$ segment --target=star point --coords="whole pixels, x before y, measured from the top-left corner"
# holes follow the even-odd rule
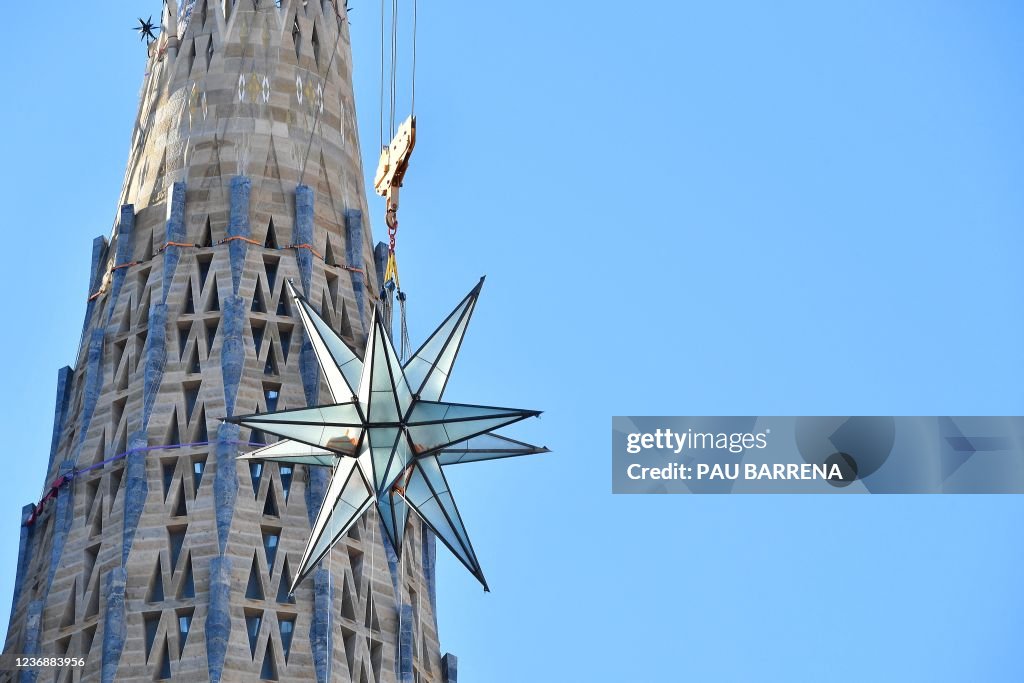
[[[374,312],[362,357],[353,350],[320,317],[288,280],[287,286],[325,378],[333,404],[228,418],[229,422],[278,436],[283,440],[238,457],[248,460],[261,460],[333,468],[325,500],[317,516],[293,582],[293,588],[311,573],[317,563],[371,506],[376,505],[386,536],[400,558],[409,516],[413,511],[489,591],[487,583],[443,471],[443,466],[548,452],[546,447],[537,447],[493,433],[497,429],[540,415],[541,411],[445,402],[441,400],[483,284],[483,277],[407,361],[402,364],[378,312]]]

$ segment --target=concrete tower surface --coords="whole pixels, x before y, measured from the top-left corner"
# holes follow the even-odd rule
[[[114,232],[94,241],[84,329],[75,365],[59,371],[53,436],[42,504],[25,506],[13,607],[5,654],[84,658],[84,667],[24,669],[12,675],[19,681],[254,681],[453,682],[457,674],[454,657],[441,658],[436,630],[433,578],[434,538],[417,523],[410,523],[401,564],[382,535],[375,510],[367,514],[291,597],[287,590],[324,494],[329,470],[235,460],[267,437],[219,418],[321,404],[324,386],[315,355],[285,291],[289,278],[334,330],[358,348],[363,344],[380,286],[368,222],[353,100],[346,10],[330,0],[166,0],[158,40],[151,42]]]

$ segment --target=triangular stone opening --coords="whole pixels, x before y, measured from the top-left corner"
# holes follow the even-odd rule
[[[278,249],[279,246],[273,219],[271,218],[268,224],[266,239],[265,238],[264,247],[270,249]]]
[[[100,543],[95,543],[94,545],[86,547],[84,551],[83,581],[83,585],[89,585],[100,549]]]
[[[357,633],[353,630],[342,624],[339,630],[350,674],[355,671],[356,661],[356,657],[358,649]]]
[[[97,626],[93,625],[83,630],[80,642],[80,650],[83,656],[88,660],[95,637]]]
[[[172,516],[177,517],[187,517],[186,493],[183,479],[180,484],[176,502]]]
[[[170,549],[170,565],[172,574],[177,567],[178,563],[184,543],[185,536],[187,532],[187,525],[181,525],[183,526],[171,527],[168,528],[168,537]]]
[[[295,618],[296,617],[282,614],[278,616],[279,630],[284,659],[286,663],[288,662],[292,640],[294,634]]]
[[[332,244],[332,240],[328,236],[326,243],[324,257],[325,264],[329,266],[336,266],[337,264]]]
[[[278,335],[280,342],[280,346],[283,362],[287,365],[291,345],[293,329],[291,325],[283,324],[278,324]]]
[[[262,537],[268,571],[268,574],[272,574],[274,563],[275,562],[280,540],[280,530],[264,528],[262,531]]]
[[[262,343],[264,336],[265,328],[263,324],[257,324],[255,320],[250,322],[252,336],[254,343],[254,348],[257,356],[259,356],[261,352]]]
[[[266,306],[262,290],[261,283],[257,281],[253,297],[252,304],[250,308],[251,312],[264,313],[266,312]]]
[[[279,373],[274,351],[273,344],[267,354],[266,362],[264,368],[264,375],[275,376]]]
[[[279,475],[281,480],[285,501],[287,503],[289,497],[290,489],[294,476],[294,466],[289,464],[279,463]]]
[[[192,323],[184,323],[179,325],[178,330],[178,341],[179,357],[182,362],[185,362],[185,353],[190,332],[191,331]]]
[[[320,314],[330,329],[335,330],[334,317],[334,308],[326,290],[325,289],[322,293],[321,309]]]
[[[111,506],[116,502],[117,494],[120,490],[124,472],[123,466],[112,471],[110,477],[109,498]],[[121,448],[118,452],[124,452],[125,449]]]
[[[183,655],[184,650],[190,630],[194,613],[194,608],[188,608],[177,611],[178,632],[179,658]]]
[[[256,645],[259,633],[259,629],[262,621],[262,613],[254,611],[247,612],[245,616],[246,626],[246,630],[250,649],[251,657],[255,656]]]
[[[97,615],[99,611],[99,597],[100,593],[99,582],[99,577],[97,576],[93,583],[92,587],[89,592],[90,597],[85,612],[84,618],[88,619]],[[84,652],[88,653],[88,648]]]
[[[197,404],[201,385],[199,382],[191,382],[183,385],[183,389],[185,404],[185,417],[186,423],[191,423],[192,417]]]
[[[151,579],[149,589],[147,595],[146,602],[151,603],[163,602],[165,598],[164,587],[164,583],[161,563],[158,556],[154,573]]]
[[[165,445],[176,445],[180,444],[180,434],[176,407],[172,409],[172,413],[165,441]]]
[[[173,480],[177,464],[177,458],[170,458],[161,462],[163,493],[164,501],[166,502]]]
[[[264,463],[257,461],[250,461],[249,468],[254,497],[258,498],[259,489],[264,469]],[[250,436],[251,442],[256,440]],[[257,430],[253,430],[253,437]]]
[[[261,680],[277,681],[278,679],[276,662],[274,657],[274,653],[272,640],[268,638],[267,645],[261,671]]]
[[[357,593],[362,586],[363,572],[363,560],[364,554],[359,550],[353,546],[347,546],[350,568],[351,566],[355,586]]]
[[[209,439],[205,410],[205,406],[201,406],[194,431],[195,436],[193,440],[194,443],[206,443]]]
[[[192,462],[192,466],[194,490],[195,495],[199,495],[198,494],[205,470],[207,460],[206,456],[202,456],[195,458]]]
[[[265,596],[261,580],[257,557],[258,556],[254,555],[247,585],[245,597],[250,599],[263,600]]]
[[[279,517],[279,512],[273,487],[271,485],[268,490],[263,511],[264,516]],[[273,564],[269,560],[267,564]]]
[[[283,565],[279,585],[276,598],[277,602],[285,604],[295,604],[295,600],[294,595],[290,594],[292,578],[287,557],[284,558]]]
[[[156,669],[157,671],[157,680],[168,680],[171,678],[171,674],[168,643],[167,643],[166,634],[158,656]]]
[[[190,279],[187,283],[184,301],[185,299],[184,305],[183,314],[194,314],[196,309],[195,308],[192,284]]]
[[[71,589],[69,593],[69,597],[64,609],[60,622],[60,627],[65,628],[75,623],[76,611],[77,583],[78,578],[73,579]]]
[[[161,616],[159,612],[143,614],[145,641],[145,657],[147,661],[150,659],[156,639],[159,622]]]
[[[208,358],[212,353],[215,340],[219,325],[219,318],[215,318],[205,323],[205,327],[207,346],[207,354]]]
[[[364,625],[371,630],[379,630],[380,626],[379,619],[372,594],[372,592],[369,592],[366,599],[366,607],[364,621]]]
[[[210,216],[207,216],[200,239],[199,246],[203,248],[212,247],[212,224]]]
[[[195,586],[193,570],[193,562],[190,554],[185,563],[185,572],[180,584],[177,597],[181,599],[195,598]]]
[[[356,621],[357,617],[355,597],[352,592],[351,588],[347,582],[343,582],[342,589],[341,616],[352,621]]]
[[[273,292],[276,288],[279,265],[279,261],[275,258],[264,258],[264,264],[265,272],[269,291]],[[283,293],[281,298],[284,298]]]
[[[216,276],[214,276],[212,280],[210,289],[212,290],[207,308],[207,312],[215,312],[220,311],[220,307]]]
[[[207,280],[212,264],[212,255],[197,256],[197,265],[199,277],[200,290],[205,289]]]

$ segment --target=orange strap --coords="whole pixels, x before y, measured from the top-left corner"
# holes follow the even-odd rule
[[[227,237],[216,244],[221,244],[228,243],[235,240],[240,240],[245,242],[251,244],[258,246],[262,246],[260,242],[240,235],[235,236]]]
[[[288,245],[285,249],[305,249],[309,250],[312,254],[318,257],[319,259],[324,260],[324,257],[314,249],[313,245],[306,243],[302,244],[298,244]]]

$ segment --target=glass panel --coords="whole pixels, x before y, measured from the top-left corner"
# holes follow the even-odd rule
[[[418,402],[414,408],[410,417],[410,421],[415,423],[432,422],[443,420],[448,408],[448,404],[429,402]]]
[[[300,299],[300,316],[311,340],[315,353],[335,400],[343,401],[355,394],[362,368],[362,363],[348,347],[326,324],[306,302]]]
[[[410,461],[408,440],[400,437],[394,451],[386,474],[381,482],[384,487],[390,487],[401,475]]]
[[[457,533],[452,529],[436,499],[432,498],[420,505],[416,505],[416,510],[424,520],[438,536],[442,538],[465,566],[475,573],[478,569],[475,562],[470,558]]]
[[[242,420],[241,425],[288,439],[292,439],[319,446],[323,445],[321,439],[324,429],[323,425],[303,423],[296,424],[290,423],[279,423],[263,422],[251,423]]]
[[[404,535],[409,512],[408,506],[402,496],[389,493],[378,498],[378,509],[384,529],[394,549],[400,556],[404,540]]]
[[[440,398],[443,392],[449,376],[439,369],[435,368],[426,379],[420,391],[421,398],[424,400],[435,400]]]
[[[371,392],[369,400],[370,403],[368,420],[372,423],[395,423],[399,422],[399,416],[397,407],[395,401],[395,397],[390,388],[386,391],[375,391]]]
[[[356,467],[356,460],[346,458],[340,460],[339,466],[330,483],[327,495],[315,522],[298,571],[298,580],[304,578],[313,568],[322,556],[332,547],[339,537],[347,533],[352,524],[369,506],[373,501],[372,491]]]
[[[378,428],[370,430],[368,436],[371,445],[372,465],[375,486],[379,491],[383,486],[383,481],[390,462],[392,453],[399,435],[399,430],[395,428]]]
[[[413,449],[417,454],[421,454],[435,448],[447,445],[450,443],[448,436],[443,424],[437,424],[433,425],[413,426],[408,428],[408,432],[409,438],[413,445]]]
[[[324,428],[321,440],[321,444],[332,451],[352,455],[355,453],[362,431],[360,428],[352,427],[329,426]]]
[[[441,355],[434,370],[430,375],[420,393],[423,400],[440,400],[446,382],[454,365],[460,347],[459,345],[466,329],[468,318],[464,318],[459,325],[453,338]]]
[[[546,448],[538,447],[499,435],[487,433],[476,436],[445,449],[437,454],[440,465],[447,465],[481,461],[547,452]]]
[[[339,456],[329,451],[293,440],[286,439],[243,455],[238,457],[244,460],[284,462],[296,464],[306,464],[333,467],[335,459]],[[282,468],[282,480],[285,472]]]
[[[413,391],[418,391],[424,400],[439,400],[441,395],[436,386],[443,386],[443,381],[439,381],[430,370],[443,354],[450,356],[448,363],[441,363],[440,371],[446,376],[450,373],[451,366],[465,332],[479,293],[479,285],[457,305],[445,320],[430,337],[414,354],[408,365],[407,376]],[[424,380],[428,378],[431,373],[430,389],[424,386]]]
[[[526,416],[533,413],[511,408],[454,404],[450,404],[445,416],[445,420],[456,420],[473,419],[481,417],[489,417],[503,415],[519,415]]]

